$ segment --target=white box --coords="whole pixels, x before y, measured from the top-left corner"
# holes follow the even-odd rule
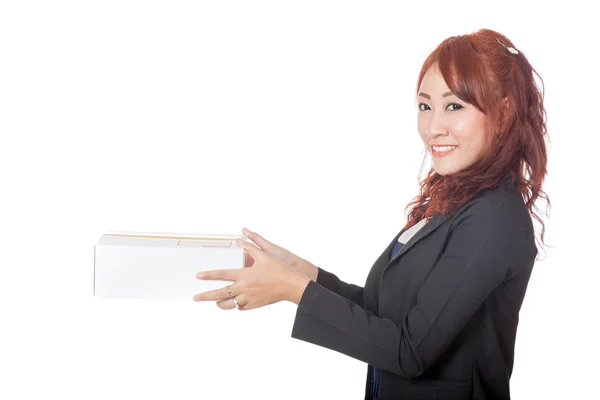
[[[198,272],[206,270],[244,268],[244,250],[235,243],[236,238],[247,239],[243,234],[198,234],[147,232],[111,232],[101,236],[94,249],[94,296],[102,298],[123,299],[127,298],[132,299],[184,300],[192,302],[195,294],[223,287],[233,283],[229,281],[205,281],[195,278]]]

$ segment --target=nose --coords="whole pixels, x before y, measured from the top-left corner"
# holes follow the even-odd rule
[[[433,139],[440,137],[446,136],[448,135],[448,131],[446,127],[445,120],[444,116],[437,113],[432,113],[431,119],[430,119],[426,129],[425,130],[426,135],[430,138]]]

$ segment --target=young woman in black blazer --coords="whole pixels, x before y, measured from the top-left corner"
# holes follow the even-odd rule
[[[242,230],[253,243],[242,240],[236,242],[247,251],[247,268],[203,272],[197,278],[233,281],[229,286],[194,296],[195,301],[215,300],[222,309],[249,310],[284,300],[299,304],[291,336],[339,352],[368,363],[365,399],[510,399],[509,380],[512,372],[515,341],[519,312],[538,251],[532,216],[541,223],[541,244],[544,238],[543,223],[533,204],[540,198],[550,201],[542,189],[546,168],[546,117],[542,95],[534,81],[534,70],[523,53],[506,37],[491,30],[483,29],[471,34],[451,37],[443,41],[425,60],[417,83],[418,129],[434,165],[422,182],[420,192],[410,204],[407,223],[374,263],[363,287],[341,281],[337,276],[320,268],[248,230]]]

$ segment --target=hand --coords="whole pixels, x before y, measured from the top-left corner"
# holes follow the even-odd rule
[[[317,277],[318,269],[315,265],[285,249],[265,239],[260,235],[243,227],[242,232],[262,250],[287,266],[304,275],[311,279],[316,281]],[[255,262],[249,253],[246,253],[245,264],[246,267],[250,266]]]
[[[237,239],[236,244],[246,250],[254,261],[252,266],[246,268],[204,271],[197,274],[197,279],[212,280],[234,281],[232,285],[219,289],[194,295],[194,301],[217,301],[217,305],[221,308],[227,310],[235,308],[234,297],[237,301],[241,310],[249,310],[276,303],[282,300],[287,300],[298,304],[310,279],[288,267],[280,261],[271,256],[252,244],[241,239]],[[227,291],[229,287],[230,297]]]

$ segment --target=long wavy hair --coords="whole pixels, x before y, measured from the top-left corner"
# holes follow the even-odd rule
[[[505,182],[516,183],[532,216],[541,224],[541,243],[545,245],[544,238],[545,228],[536,201],[540,198],[546,201],[546,216],[551,202],[541,187],[547,172],[547,142],[546,113],[543,103],[544,93],[543,80],[529,62],[523,51],[516,46],[504,35],[489,29],[482,29],[470,34],[450,37],[441,42],[426,59],[419,74],[416,93],[427,70],[432,66],[437,67],[451,91],[462,100],[474,106],[486,115],[490,126],[491,144],[484,155],[474,164],[454,174],[442,176],[436,173],[432,167],[420,181],[420,193],[405,207],[409,211],[406,228],[410,227],[420,220],[438,214],[450,214],[488,189],[494,188]],[[534,73],[540,78],[541,92],[534,79]],[[507,47],[517,48],[518,54],[513,54]],[[507,105],[501,102],[507,97]]]

